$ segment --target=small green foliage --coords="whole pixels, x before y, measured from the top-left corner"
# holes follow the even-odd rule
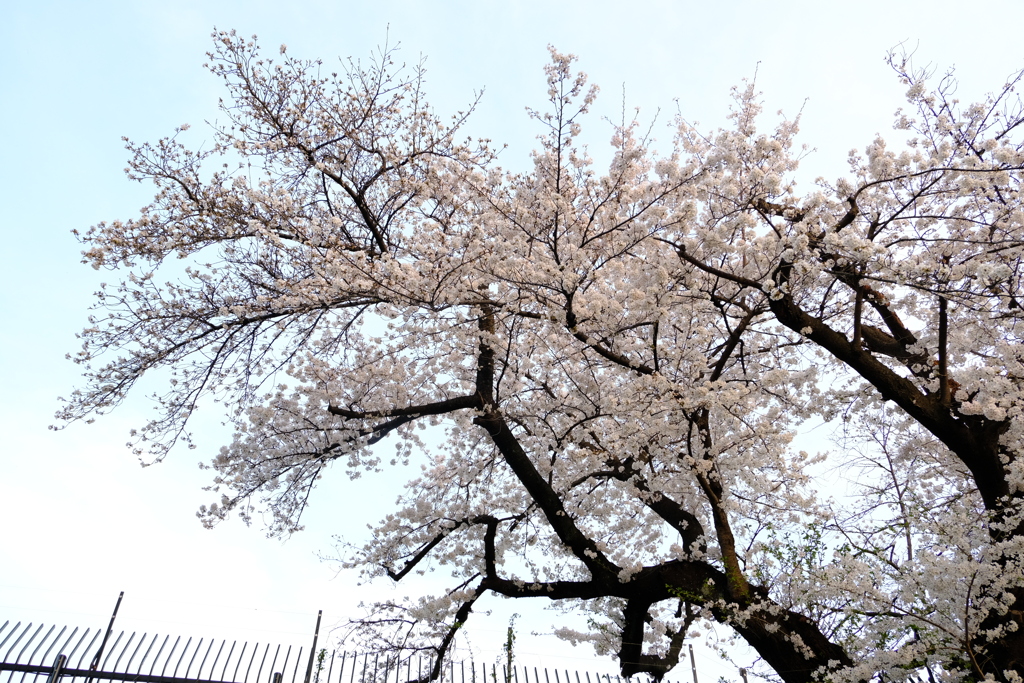
[[[696,604],[703,604],[715,598],[715,586],[709,579],[704,585],[700,592],[691,591],[681,587],[670,584],[665,584],[666,591],[673,597],[677,598],[685,602]]]
[[[503,647],[505,654],[505,662],[504,671],[506,683],[510,683],[512,679],[514,660],[514,645],[516,640],[515,621],[520,615],[516,612],[510,619],[509,625],[507,629],[506,641]]]
[[[318,653],[316,658],[317,664],[315,678],[315,683],[319,683],[319,678],[322,671],[324,667],[324,663],[327,655],[327,651],[326,648],[322,648]]]

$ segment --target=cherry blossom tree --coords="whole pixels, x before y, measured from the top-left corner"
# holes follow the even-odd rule
[[[892,149],[880,138],[850,157],[847,175],[796,194],[795,119],[759,133],[760,97],[751,84],[736,90],[729,128],[705,133],[679,119],[668,156],[657,154],[633,121],[614,127],[611,165],[599,173],[579,143],[581,123],[596,94],[568,57],[551,50],[546,108],[531,113],[544,134],[527,173],[503,172],[486,142],[461,139],[465,114],[445,121],[423,99],[421,71],[395,66],[387,49],[374,62],[331,73],[320,63],[260,55],[256,41],[218,32],[208,66],[228,88],[212,144],[193,152],[174,136],[152,144],[131,144],[130,178],[155,182],[157,194],[135,219],[97,224],[82,235],[86,263],[124,273],[119,284],[102,289],[77,359],[88,381],[66,401],[61,420],[88,419],[118,406],[141,377],[159,370],[166,379],[156,418],[133,434],[138,453],[157,460],[188,437],[188,419],[202,400],[222,403],[237,433],[210,463],[219,500],[199,512],[206,524],[268,511],[273,534],[291,534],[328,469],[357,474],[414,460],[422,467],[365,546],[353,548],[346,562],[392,581],[441,565],[452,577],[445,593],[377,605],[358,625],[383,648],[437,654],[434,678],[458,631],[484,596],[541,597],[589,614],[590,630],[558,633],[618,657],[623,676],[645,673],[659,679],[676,664],[691,626],[712,621],[732,628],[781,680],[1021,680],[1024,675],[1024,407],[1022,145],[1024,111],[1013,93],[1021,74],[977,105],[958,105],[951,75],[934,86],[900,54],[889,61],[908,88],[909,109],[898,116],[903,143]],[[842,425],[834,453],[812,457],[791,445],[797,429],[815,419]],[[830,499],[821,475],[836,461],[856,475],[849,491]],[[422,438],[426,426],[445,437],[438,447]],[[377,443],[387,440],[398,448],[390,462]]]

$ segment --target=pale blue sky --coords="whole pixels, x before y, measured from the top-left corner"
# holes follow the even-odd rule
[[[1015,34],[1024,23],[1024,2],[976,2],[968,15],[962,2],[730,2],[713,9],[708,2],[640,0],[631,3],[534,0],[517,2],[265,1],[63,2],[42,0],[5,6],[0,27],[0,200],[4,253],[0,302],[0,510],[0,617],[93,624],[107,615],[119,589],[127,592],[121,620],[177,633],[212,633],[232,638],[252,630],[272,639],[303,641],[318,608],[334,623],[344,617],[358,597],[350,578],[317,561],[316,552],[331,552],[331,533],[357,535],[384,510],[393,493],[381,494],[376,511],[368,511],[342,479],[326,481],[309,517],[308,530],[283,544],[234,523],[206,533],[194,518],[207,476],[194,467],[227,438],[208,415],[197,452],[177,452],[162,466],[141,470],[122,444],[148,408],[142,394],[100,424],[47,432],[59,396],[75,385],[77,370],[62,357],[73,349],[96,283],[115,277],[81,266],[72,232],[102,220],[130,217],[148,199],[150,188],[127,182],[122,171],[127,158],[120,137],[152,141],[188,121],[200,140],[203,121],[215,117],[219,83],[201,68],[213,27],[257,34],[268,51],[285,42],[300,57],[366,56],[383,41],[400,42],[405,61],[427,58],[429,92],[439,113],[456,111],[487,89],[469,132],[510,144],[502,164],[522,168],[536,132],[523,107],[543,105],[546,44],[580,55],[579,67],[603,88],[588,134],[598,159],[608,130],[601,116],[618,117],[624,86],[626,103],[667,124],[678,107],[687,119],[718,125],[727,110],[729,87],[756,70],[768,112],[804,110],[802,141],[819,150],[806,161],[807,177],[842,173],[846,152],[887,131],[903,90],[882,61],[887,49],[905,41],[923,63],[958,67],[964,99],[999,86],[1007,74],[1024,66],[1024,52]],[[566,668],[587,664],[590,654],[524,636],[519,643],[523,655]],[[510,612],[539,613],[540,605],[498,603],[498,614],[470,630],[473,644],[495,650]],[[526,623],[545,625],[557,617],[542,615]],[[655,133],[667,141],[671,133],[663,126]]]

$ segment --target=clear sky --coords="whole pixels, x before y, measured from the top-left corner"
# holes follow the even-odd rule
[[[893,112],[902,104],[902,87],[882,60],[889,49],[903,43],[922,65],[957,66],[964,101],[1001,85],[1008,74],[1023,67],[1024,2],[961,2],[817,2],[567,1],[290,0],[118,1],[6,3],[0,21],[0,227],[3,237],[0,307],[0,624],[5,618],[99,626],[108,615],[119,590],[127,592],[118,624],[129,628],[304,643],[320,608],[329,626],[355,615],[358,600],[395,590],[391,586],[356,587],[354,577],[317,558],[331,555],[335,533],[357,541],[397,493],[401,478],[385,477],[352,485],[342,477],[324,480],[303,532],[283,543],[233,521],[206,532],[195,517],[208,475],[195,467],[230,437],[214,414],[200,416],[198,450],[175,452],[164,464],[142,469],[124,446],[128,431],[146,418],[145,390],[98,423],[49,432],[58,397],[73,390],[78,372],[63,356],[74,349],[95,287],[117,276],[83,267],[72,231],[105,220],[131,218],[152,190],[125,180],[122,135],[137,141],[155,140],[187,121],[197,129],[216,116],[219,83],[202,68],[213,27],[257,35],[271,53],[283,42],[296,57],[365,57],[384,41],[401,44],[400,60],[426,59],[429,92],[439,114],[454,113],[485,91],[468,132],[510,145],[501,158],[505,167],[524,168],[537,130],[523,108],[543,105],[546,45],[571,53],[603,91],[589,123],[593,155],[600,160],[609,129],[602,117],[619,118],[623,101],[648,121],[659,113],[655,136],[670,141],[669,124],[676,111],[709,127],[723,123],[730,87],[755,74],[769,112],[803,113],[802,141],[815,150],[805,161],[806,188],[816,175],[841,175],[847,152],[889,132]],[[492,600],[493,617],[469,623],[469,638],[485,661],[494,660],[511,612],[524,613],[518,647],[524,664],[596,669],[589,652],[533,635],[561,618],[538,605]],[[718,664],[697,640],[702,681],[739,678],[735,668]]]

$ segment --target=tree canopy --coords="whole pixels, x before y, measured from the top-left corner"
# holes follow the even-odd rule
[[[582,122],[596,94],[566,55],[551,51],[546,107],[531,113],[543,133],[528,172],[503,171],[487,142],[462,139],[466,115],[439,118],[425,101],[421,71],[394,65],[390,51],[337,73],[287,54],[262,57],[255,40],[218,32],[208,66],[228,89],[212,142],[195,152],[174,137],[130,146],[130,178],[155,182],[157,194],[135,219],[98,224],[81,235],[86,263],[124,273],[118,284],[102,288],[76,360],[86,368],[87,383],[63,405],[61,420],[87,419],[116,407],[142,377],[158,370],[166,383],[155,418],[133,434],[138,453],[159,459],[188,436],[188,419],[202,400],[222,403],[237,433],[210,463],[219,500],[199,512],[205,523],[269,511],[273,534],[295,531],[315,489],[332,467],[354,474],[412,460],[422,467],[368,543],[347,559],[367,574],[396,580],[441,564],[452,576],[446,593],[379,605],[360,625],[384,647],[443,655],[485,594],[562,601],[590,614],[591,630],[559,634],[618,657],[623,675],[662,676],[676,664],[691,624],[712,621],[734,628],[781,680],[1024,680],[1024,422],[1022,120],[1018,73],[984,101],[961,106],[951,74],[936,83],[897,53],[889,61],[909,90],[894,147],[878,137],[849,159],[846,176],[796,192],[798,119],[759,132],[760,97],[752,83],[734,90],[729,128],[705,132],[678,118],[668,154],[659,154],[634,120],[613,127],[611,163],[599,172],[579,142]],[[813,457],[791,445],[799,427],[821,420],[841,425],[835,451]],[[830,492],[826,474],[837,463],[856,473],[845,492]],[[423,427],[444,431],[442,445],[425,443]],[[398,446],[391,463],[375,445],[386,439]]]

